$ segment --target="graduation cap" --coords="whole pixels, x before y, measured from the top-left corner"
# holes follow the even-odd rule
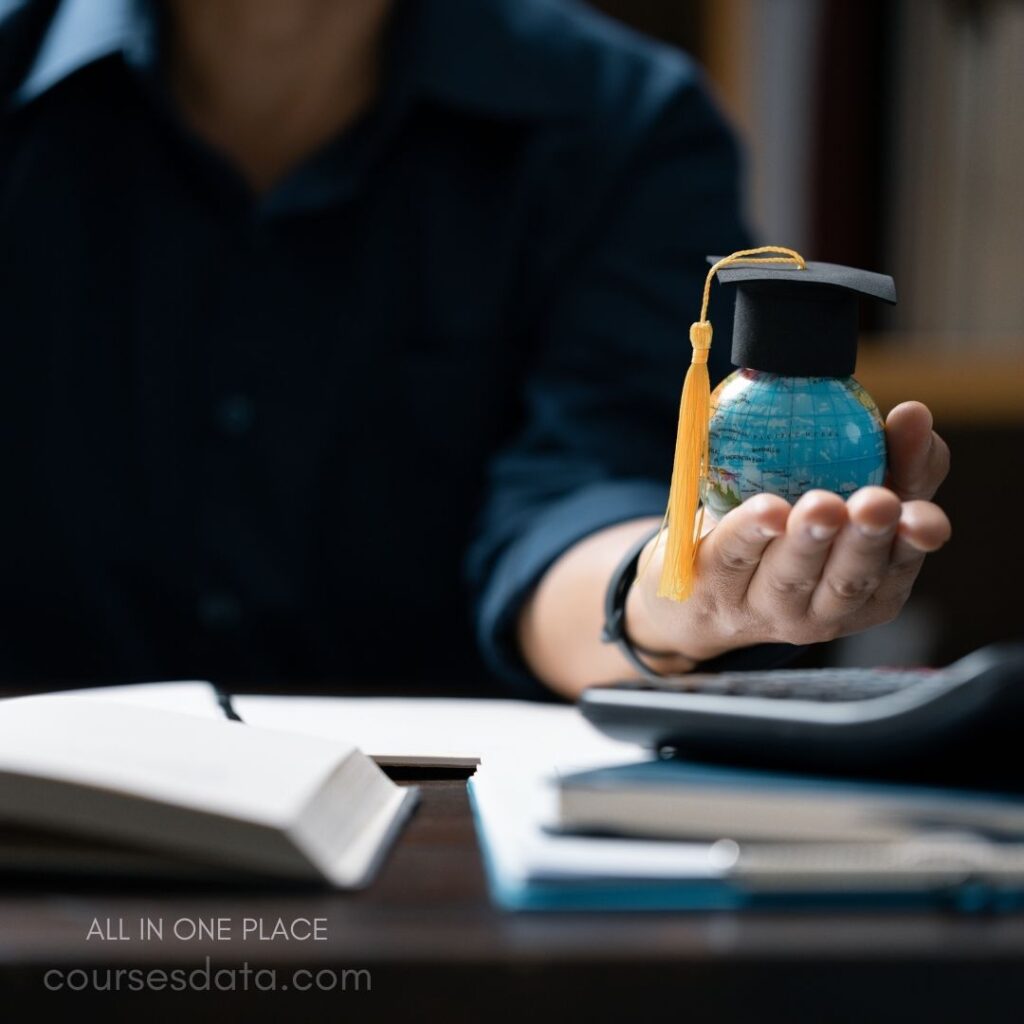
[[[709,256],[709,263],[720,265],[716,275],[722,284],[737,285],[733,333],[732,360],[734,365],[786,376],[846,377],[854,372],[857,351],[859,296],[868,296],[895,304],[896,296],[893,277],[844,266],[822,262],[758,265],[759,260],[729,264]]]
[[[665,556],[658,595],[683,601],[692,593],[694,566],[702,524],[703,509],[698,510],[700,489],[708,470],[710,395],[707,361],[713,330],[707,316],[711,285],[716,275],[723,284],[737,286],[731,362],[738,366],[790,377],[848,377],[855,368],[858,331],[858,299],[864,295],[895,303],[895,286],[892,277],[834,264],[808,262],[792,248],[767,246],[737,252],[723,258],[708,257],[712,264],[705,281],[700,319],[691,326],[692,361],[683,387],[669,504],[662,530],[667,531]]]

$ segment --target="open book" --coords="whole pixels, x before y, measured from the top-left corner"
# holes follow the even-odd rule
[[[203,872],[325,883],[344,888],[364,886],[416,800],[416,790],[395,785],[376,764],[352,745],[325,738],[248,726],[222,718],[99,700],[50,695],[0,701],[0,841],[0,862],[25,867],[33,857],[40,868],[82,868],[82,857],[137,872],[150,863],[190,877]]]

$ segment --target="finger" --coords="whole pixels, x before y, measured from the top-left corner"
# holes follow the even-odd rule
[[[934,432],[932,415],[926,406],[918,402],[906,402],[892,409],[886,422],[886,433],[889,461],[889,485],[902,500],[931,499],[948,473],[950,463],[949,446]]]
[[[890,554],[901,514],[901,503],[893,492],[881,487],[866,487],[856,492],[847,502],[847,524],[834,542],[819,584],[811,598],[809,609],[818,620],[836,622],[844,620],[866,603],[881,583],[889,569]]]
[[[760,494],[749,499],[726,515],[705,538],[699,550],[698,561],[698,575],[708,577],[724,602],[735,602],[744,598],[752,575],[757,568],[766,547],[772,540],[785,532],[790,506],[783,498],[767,494]]]
[[[952,531],[950,522],[945,512],[934,503],[923,501],[913,501],[904,503],[901,513],[897,537],[892,549],[891,564],[895,569],[909,563],[920,563],[926,554],[936,551],[949,541]]]
[[[803,495],[794,506],[788,517],[785,534],[769,544],[748,587],[748,601],[777,615],[798,619],[804,615],[830,553],[832,542],[847,521],[846,503],[836,494],[816,489]]]
[[[923,565],[926,555],[937,550],[947,542],[951,535],[951,527],[947,516],[939,507],[929,502],[916,501],[903,504],[896,538],[892,547],[889,571],[870,600],[869,606],[878,611],[878,621],[890,621],[903,606]]]

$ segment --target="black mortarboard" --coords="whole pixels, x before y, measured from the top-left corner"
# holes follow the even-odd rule
[[[890,276],[823,262],[808,262],[802,267],[752,260],[721,267],[716,275],[722,284],[737,285],[731,361],[738,366],[786,376],[814,376],[845,377],[853,374],[856,361],[859,295],[865,295],[895,304],[896,298],[894,281]],[[719,257],[708,257],[709,263],[716,263]]]

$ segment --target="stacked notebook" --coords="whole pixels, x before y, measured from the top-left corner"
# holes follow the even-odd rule
[[[929,835],[959,833],[1010,841],[1024,840],[1024,800],[1006,795],[978,792],[748,770],[670,759],[615,766],[576,773],[559,780],[558,823],[563,830],[579,833],[624,835],[662,839],[730,839],[747,842],[882,843]]]
[[[756,905],[941,905],[965,910],[1015,908],[1024,903],[1024,801],[1011,796],[761,773],[654,759],[578,769],[554,761],[517,774],[486,765],[469,782],[493,896],[504,908],[519,910],[614,909],[725,909]]]

